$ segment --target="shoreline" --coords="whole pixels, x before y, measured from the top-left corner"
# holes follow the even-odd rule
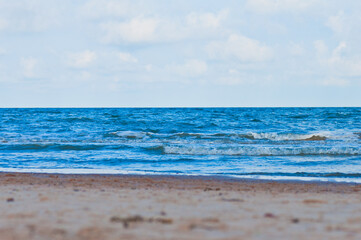
[[[201,180],[207,180],[211,179],[228,181],[251,182],[259,183],[266,182],[293,183],[318,184],[330,184],[353,185],[361,185],[361,182],[353,181],[349,179],[335,180],[335,178],[328,179],[321,177],[291,177],[273,176],[268,178],[263,176],[259,177],[238,176],[226,175],[208,175],[166,174],[161,174],[153,173],[149,174],[145,173],[121,173],[113,172],[115,173],[99,172],[100,173],[82,172],[75,173],[69,172],[58,172],[34,171],[30,171],[30,169],[25,169],[25,171],[0,171],[0,176],[4,174],[18,174],[31,175],[35,176],[40,175],[74,176],[94,176],[125,177],[140,177],[163,178],[172,178],[172,177],[185,179],[190,178],[197,178]],[[307,178],[305,180],[299,178]]]
[[[281,188],[285,187],[289,192],[316,192],[320,191],[327,192],[341,192],[348,193],[361,192],[361,184],[357,183],[343,182],[306,181],[292,180],[271,180],[263,179],[241,178],[226,176],[217,176],[213,175],[209,176],[177,175],[154,175],[122,174],[73,174],[51,173],[28,173],[6,172],[0,172],[0,185],[7,184],[26,184],[35,185],[52,184],[57,185],[68,184],[76,179],[78,185],[84,184],[88,186],[96,185],[101,185],[106,187],[123,188],[133,188],[132,183],[139,182],[141,188],[146,182],[148,187],[157,188],[187,189],[198,188],[204,185],[215,188],[230,190],[235,188],[239,191],[250,186],[261,189],[266,186],[271,190],[274,188]],[[121,184],[119,187],[116,183]]]
[[[313,182],[251,180],[214,176],[119,175],[111,175],[24,173],[0,173],[0,209],[3,213],[0,217],[0,235],[2,240],[35,239],[213,239],[361,239],[361,231],[359,227],[361,223],[361,184]]]

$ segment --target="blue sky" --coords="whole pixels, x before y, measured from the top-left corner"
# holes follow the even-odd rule
[[[350,0],[238,0],[209,1],[121,0],[81,0],[77,1],[63,0],[24,0],[10,1],[0,0],[0,107],[130,107],[233,106],[237,107],[256,106],[361,106],[361,2]]]

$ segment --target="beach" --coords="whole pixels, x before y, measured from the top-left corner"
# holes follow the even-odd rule
[[[0,173],[0,190],[1,194],[0,205],[0,240],[21,239],[361,239],[361,185],[337,183],[274,181],[247,180],[223,177],[161,176],[141,175],[96,175],[9,173]]]

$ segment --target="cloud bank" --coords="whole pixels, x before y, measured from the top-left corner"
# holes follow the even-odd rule
[[[109,0],[60,1],[30,0],[8,1],[0,0],[0,103],[4,106],[109,106],[269,106],[360,105],[361,77],[361,20],[359,12],[361,3],[354,1],[341,2],[334,0],[285,0],[201,1],[193,2],[148,0],[121,1]]]

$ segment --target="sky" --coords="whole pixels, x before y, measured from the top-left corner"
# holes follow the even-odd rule
[[[51,0],[18,0],[14,1],[0,0],[0,107],[286,107],[361,106],[361,1],[347,0],[194,0]]]

